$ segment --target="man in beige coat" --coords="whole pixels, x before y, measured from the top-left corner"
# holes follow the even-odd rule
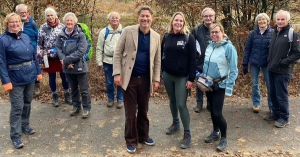
[[[122,33],[117,45],[113,59],[113,73],[115,84],[122,87],[124,91],[125,101],[124,107],[126,120],[125,125],[125,138],[128,152],[135,154],[138,142],[151,146],[155,145],[155,141],[149,137],[149,121],[147,116],[150,93],[159,88],[161,64],[161,49],[160,36],[158,33],[151,29],[153,11],[147,6],[142,6],[138,12],[138,25],[129,26],[123,29]]]

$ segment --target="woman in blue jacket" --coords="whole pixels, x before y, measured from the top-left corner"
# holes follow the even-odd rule
[[[15,13],[10,13],[5,17],[4,23],[6,30],[4,34],[0,39],[0,71],[1,79],[4,89],[4,91],[9,93],[11,103],[10,122],[10,136],[13,144],[16,149],[21,149],[24,145],[22,142],[21,137],[22,133],[31,135],[36,132],[30,127],[29,122],[31,107],[31,103],[33,95],[35,81],[42,79],[41,71],[39,65],[36,60],[36,53],[35,48],[32,43],[29,37],[25,34],[21,32],[22,23],[20,16]]]
[[[90,113],[91,107],[91,101],[89,92],[88,75],[88,67],[86,61],[82,58],[86,52],[88,45],[85,35],[77,24],[78,20],[74,13],[69,12],[64,15],[63,20],[65,26],[59,35],[56,41],[57,54],[61,62],[68,81],[71,87],[71,91],[72,99],[73,110],[70,116],[75,116],[79,114],[81,110],[81,103],[83,109],[82,118],[88,118]]]
[[[269,16],[265,13],[261,13],[257,15],[255,19],[256,27],[250,34],[244,51],[243,66],[243,73],[246,74],[248,73],[248,68],[250,68],[251,75],[252,81],[252,94],[253,112],[258,113],[260,109],[261,105],[261,99],[259,77],[260,71],[262,71],[267,88],[268,92],[268,104],[270,112],[271,114],[272,103],[270,97],[269,74],[268,75],[267,64],[267,59],[269,52],[269,47],[272,35],[272,33],[275,31],[269,26],[270,20]]]
[[[235,84],[235,81],[238,75],[237,60],[238,60],[237,53],[236,49],[230,41],[225,35],[223,26],[217,23],[210,26],[210,33],[212,41],[208,46],[206,50],[205,55],[203,70],[203,74],[204,76],[213,80],[220,80],[222,81],[215,82],[213,86],[213,90],[206,92],[207,99],[211,106],[211,117],[213,125],[213,130],[211,134],[205,139],[205,143],[211,143],[220,140],[220,142],[217,147],[217,151],[224,151],[227,147],[227,138],[226,140],[227,132],[227,123],[222,113],[224,104],[224,100],[225,96],[232,96],[233,88]]]

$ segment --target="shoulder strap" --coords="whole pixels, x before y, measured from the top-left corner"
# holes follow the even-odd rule
[[[294,29],[291,27],[290,27],[288,32],[288,36],[289,42],[288,40],[289,44],[289,49],[287,55],[288,57],[291,50],[293,41],[293,33]]]
[[[289,40],[289,42],[293,42],[293,34],[294,30],[291,26],[291,28],[289,28],[288,36]]]
[[[109,28],[107,27],[106,27],[105,31],[104,42],[106,40],[110,32]]]
[[[189,40],[189,34],[187,34],[186,36],[185,34],[185,38],[186,44],[187,44]]]

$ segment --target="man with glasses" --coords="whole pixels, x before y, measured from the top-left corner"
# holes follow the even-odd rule
[[[20,4],[18,5],[17,5],[15,9],[16,9],[16,13],[20,15],[23,24],[23,28],[22,29],[25,34],[28,35],[31,41],[33,46],[36,50],[37,46],[38,34],[38,27],[32,16],[30,16],[28,6],[24,4]],[[40,82],[38,81],[36,81],[34,93],[35,96],[39,95],[40,91]]]
[[[205,51],[210,40],[210,35],[209,28],[211,24],[215,22],[215,11],[211,8],[208,7],[204,8],[201,14],[202,16],[202,23],[197,26],[191,33],[195,38],[196,40],[196,46],[198,54],[197,52],[196,56],[196,72],[201,73],[203,72],[203,66],[205,54]],[[197,103],[195,107],[193,108],[196,113],[199,113],[203,108],[203,92],[197,88],[196,91],[196,101]],[[207,104],[207,109],[210,110],[210,107],[208,103]]]

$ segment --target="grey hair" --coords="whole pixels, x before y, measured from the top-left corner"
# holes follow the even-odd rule
[[[206,7],[202,10],[201,15],[202,17],[204,13],[208,11],[212,11],[214,15],[216,14],[214,10],[213,9],[209,7]]]
[[[19,12],[19,10],[23,8],[26,8],[27,12],[28,10],[28,6],[25,4],[18,4],[15,9],[18,14]]]
[[[276,18],[275,21],[279,15],[284,15],[289,23],[290,20],[291,18],[290,12],[284,10],[280,10],[276,13],[275,18]]]
[[[67,18],[71,17],[74,21],[76,24],[78,21],[78,19],[74,13],[70,12],[69,12],[65,14],[63,18],[63,22],[66,23]]]
[[[49,7],[45,9],[45,18],[46,16],[46,19],[48,14],[53,14],[57,19],[57,16],[58,18],[57,13],[54,8],[50,7]]]
[[[256,16],[255,20],[255,24],[258,24],[258,20],[263,17],[267,20],[268,24],[270,23],[270,17],[265,13],[260,13]]]
[[[119,13],[114,11],[110,12],[107,16],[107,20],[110,20],[111,17],[115,16],[119,18],[120,20],[121,18],[121,17]]]

